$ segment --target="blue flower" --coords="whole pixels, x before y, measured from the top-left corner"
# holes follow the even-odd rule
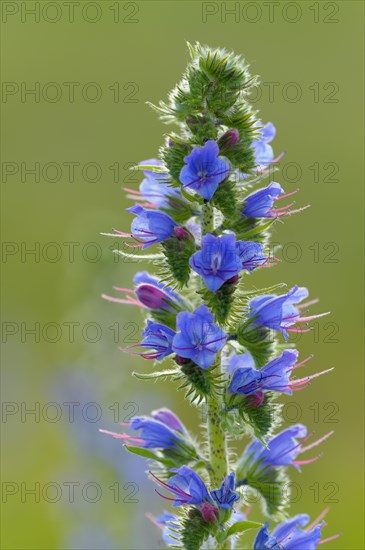
[[[129,425],[132,430],[141,430],[140,437],[143,441],[143,448],[165,449],[173,447],[179,447],[178,442],[184,442],[185,429],[177,429],[173,428],[163,421],[159,417],[159,411],[154,411],[156,412],[151,414],[152,418],[144,416],[138,417],[133,417],[130,421]],[[162,415],[166,417],[162,409]]]
[[[234,363],[234,372],[228,390],[228,392],[246,395],[251,395],[263,390],[270,391],[274,391],[292,394],[289,378],[293,367],[297,360],[298,354],[298,350],[285,350],[282,355],[274,359],[258,370],[253,364],[247,365],[246,354],[242,355],[235,355],[229,359]],[[243,365],[240,367],[240,360],[241,356]],[[228,368],[232,373],[232,365]]]
[[[151,415],[157,420],[168,426],[171,430],[182,432],[187,432],[184,426],[177,416],[173,412],[167,408],[162,408],[152,412]]]
[[[202,249],[194,254],[190,259],[190,264],[193,270],[197,272],[204,280],[210,291],[215,292],[228,280],[237,275],[242,268],[240,260],[237,251],[235,234],[227,234],[217,237],[207,233],[202,239]]]
[[[278,214],[273,209],[273,205],[278,196],[285,193],[279,183],[273,182],[270,185],[255,192],[248,196],[245,200],[242,212],[243,215],[253,218],[269,218],[274,217]]]
[[[229,174],[230,166],[223,158],[219,157],[219,148],[217,143],[212,140],[208,140],[204,146],[194,148],[190,154],[184,158],[186,164],[182,169],[180,173],[180,180],[184,186],[194,190],[202,197],[207,200],[211,200],[219,185]]]
[[[267,442],[267,447],[264,446],[261,441],[256,440],[249,445],[245,450],[241,458],[240,462],[249,468],[253,466],[259,469],[264,469],[273,467],[288,466],[293,465],[300,471],[300,466],[312,463],[319,459],[320,455],[304,460],[297,460],[298,455],[317,446],[333,434],[333,432],[329,432],[319,439],[304,447],[303,444],[314,434],[312,433],[307,436],[307,430],[304,425],[298,424],[282,431]],[[296,439],[301,439],[300,443]]]
[[[224,479],[220,489],[209,492],[204,482],[196,472],[187,466],[183,466],[179,468],[173,468],[169,471],[176,473],[166,483],[161,480],[151,472],[151,475],[156,482],[174,495],[175,495],[174,506],[178,506],[188,504],[203,507],[203,517],[208,522],[215,519],[215,513],[212,505],[217,504],[219,508],[226,510],[231,509],[233,505],[240,497],[234,490],[235,478],[235,474],[232,473]],[[164,498],[168,498],[163,495],[159,495]],[[205,505],[209,503],[209,508]]]
[[[254,141],[252,145],[254,152],[255,156],[256,164],[266,166],[270,164],[274,159],[274,153],[272,148],[269,144],[274,138],[276,134],[276,129],[273,123],[269,122],[260,129],[260,134],[259,138]],[[256,125],[261,126],[263,122],[257,121]]]
[[[194,505],[200,505],[211,500],[208,490],[204,482],[196,472],[187,466],[181,466],[183,467],[170,469],[177,475],[173,475],[166,483],[158,478],[152,473],[151,474],[155,481],[175,495],[174,506],[189,504]],[[165,498],[163,495],[159,495]]]
[[[172,348],[178,356],[190,359],[199,366],[204,369],[209,368],[214,361],[217,353],[226,343],[226,335],[218,326],[213,323],[214,318],[207,306],[203,305],[196,309],[193,313],[183,312],[178,313],[176,320],[176,325],[178,332],[173,340]]]
[[[320,542],[321,536],[321,530],[325,524],[323,521],[306,530],[302,529],[309,523],[310,517],[306,514],[300,514],[288,520],[281,523],[273,530],[272,535],[268,532],[268,522],[260,530],[254,542],[254,550],[316,550]]]
[[[245,450],[242,456],[242,461],[247,465],[251,466],[255,464],[260,468],[296,465],[296,458],[303,450],[297,440],[299,438],[305,438],[307,434],[307,430],[304,425],[298,424],[284,430],[267,442],[268,447],[265,447],[262,442],[257,440],[251,443]]]
[[[215,501],[219,508],[227,510],[231,509],[236,501],[240,500],[240,495],[234,491],[235,483],[235,474],[236,473],[232,472],[224,479],[220,488],[216,490],[211,491],[211,495],[214,501]]]
[[[167,208],[171,207],[171,202],[175,198],[181,199],[181,193],[179,189],[168,184],[171,177],[167,174],[155,173],[149,170],[144,170],[145,180],[144,178],[140,185],[140,191],[143,197],[159,208]],[[139,164],[146,165],[164,166],[162,162],[156,159],[148,159],[150,160],[143,161]]]
[[[225,369],[228,374],[233,374],[237,368],[247,368],[254,367],[255,363],[253,358],[251,354],[247,352],[243,354],[236,354],[234,351],[226,360]]]
[[[263,246],[261,243],[250,241],[237,241],[237,250],[241,265],[241,269],[245,269],[251,272],[257,267],[263,264],[267,261],[267,257],[263,254]]]
[[[162,212],[146,209],[138,205],[136,205],[126,210],[138,216],[133,220],[131,228],[132,231],[131,236],[138,242],[144,243],[142,248],[146,248],[154,244],[160,242],[171,236],[177,224],[170,216]]]
[[[134,344],[121,350],[132,355],[138,355],[146,359],[154,359],[158,361],[162,360],[173,352],[172,347],[172,342],[175,335],[175,331],[164,325],[147,319],[147,325],[142,334],[143,338],[140,344]],[[146,348],[150,352],[137,352],[133,350],[139,347]]]
[[[308,290],[303,287],[294,286],[288,293],[281,296],[271,295],[260,296],[252,299],[249,303],[249,316],[256,325],[262,325],[270,329],[276,330],[282,333],[287,340],[289,331],[303,332],[307,329],[290,329],[290,327],[299,321],[307,321],[315,318],[319,316],[304,317],[300,318],[300,310],[294,305],[299,303],[304,299],[308,297]]]
[[[130,445],[143,447],[149,449],[158,449],[162,451],[168,451],[172,449],[175,457],[179,456],[184,460],[189,460],[196,455],[196,451],[189,434],[179,419],[173,412],[166,408],[162,408],[152,412],[150,416],[138,416],[132,417],[130,421],[120,424],[128,426],[131,430],[140,431],[139,435],[135,436],[124,433],[118,433],[105,430],[99,430],[102,432],[111,435],[117,439],[121,439]]]
[[[263,247],[260,243],[252,242],[236,241],[235,235],[231,233],[216,237],[210,234],[205,235],[202,239],[202,249],[194,254],[190,259],[190,264],[193,270],[197,272],[204,280],[210,291],[215,292],[227,281],[233,278],[243,269],[251,271],[267,260],[263,253]]]
[[[153,356],[147,358],[151,358],[161,360],[172,353],[172,342],[175,335],[175,331],[164,325],[147,320],[147,326],[142,334],[143,338],[141,346],[154,351]]]

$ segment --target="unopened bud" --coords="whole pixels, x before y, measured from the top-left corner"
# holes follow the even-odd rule
[[[201,509],[201,513],[205,522],[209,523],[211,522],[215,522],[217,519],[218,509],[214,506],[211,504],[207,502],[205,502],[202,507]]]
[[[237,129],[234,128],[229,130],[218,140],[218,144],[219,146],[221,151],[223,151],[238,143],[240,139],[239,133]]]
[[[140,302],[148,308],[153,310],[157,309],[161,309],[162,307],[166,307],[166,303],[169,299],[168,295],[162,290],[153,285],[147,284],[142,284],[136,287],[135,292]]]
[[[186,240],[191,239],[191,235],[188,230],[181,226],[175,228],[174,233],[178,240]]]

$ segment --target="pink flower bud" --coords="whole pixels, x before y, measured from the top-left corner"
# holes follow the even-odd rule
[[[220,150],[225,150],[238,143],[240,139],[239,133],[237,129],[234,128],[229,130],[219,139],[218,144],[220,148]]]
[[[176,227],[174,231],[175,236],[180,240],[186,240],[191,239],[191,236],[189,232],[184,227],[180,226],[178,227]]]
[[[204,521],[208,523],[217,521],[217,516],[218,510],[216,507],[211,504],[207,502],[205,502],[202,506],[201,511]]]
[[[139,300],[142,304],[150,309],[155,310],[163,308],[166,308],[168,300],[169,300],[167,295],[164,291],[160,289],[155,286],[148,284],[142,284],[137,286],[135,292]]]

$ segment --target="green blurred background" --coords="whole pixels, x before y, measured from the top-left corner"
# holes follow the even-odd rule
[[[172,385],[141,382],[129,376],[133,369],[149,371],[150,364],[122,355],[117,346],[135,342],[141,318],[137,310],[101,301],[101,292],[110,292],[112,285],[130,286],[134,272],[146,265],[116,261],[111,251],[117,244],[98,234],[114,227],[126,230],[130,221],[123,209],[129,204],[121,187],[137,187],[140,177],[129,173],[128,165],[156,155],[166,129],[144,102],[159,102],[180,78],[187,61],[186,39],[223,47],[244,55],[263,83],[254,100],[265,122],[271,120],[277,127],[274,152],[287,151],[276,179],[290,192],[300,186],[298,204],[312,204],[312,208],[275,226],[274,240],[285,244],[280,267],[255,274],[247,284],[266,285],[282,281],[308,286],[312,296],[322,298],[316,310],[333,312],[298,344],[302,357],[315,353],[309,372],[335,366],[337,371],[315,381],[310,388],[286,400],[287,423],[301,421],[321,435],[335,428],[336,434],[323,445],[324,458],[299,473],[293,472],[293,513],[305,511],[314,516],[330,505],[326,536],[342,531],[343,537],[325,547],[331,549],[363,549],[363,456],[362,273],[363,115],[362,2],[231,2],[165,1],[105,2],[2,2],[2,110],[3,284],[2,549],[146,549],[159,547],[160,533],[143,515],[148,512],[158,513],[164,507],[144,473],[144,460],[127,456],[118,442],[97,432],[100,427],[115,429],[115,423],[162,405],[171,406],[197,434],[200,420]],[[261,518],[256,506],[251,519]]]

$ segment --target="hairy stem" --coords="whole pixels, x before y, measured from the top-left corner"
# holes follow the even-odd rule
[[[227,474],[227,448],[225,434],[221,429],[219,423],[219,418],[222,407],[221,399],[216,395],[207,398],[207,425],[210,453],[210,479],[213,488],[218,488]],[[214,231],[214,218],[212,206],[208,202],[203,205],[202,220],[202,235]],[[218,365],[215,372],[219,374],[221,369],[220,360],[220,353],[217,357]]]

